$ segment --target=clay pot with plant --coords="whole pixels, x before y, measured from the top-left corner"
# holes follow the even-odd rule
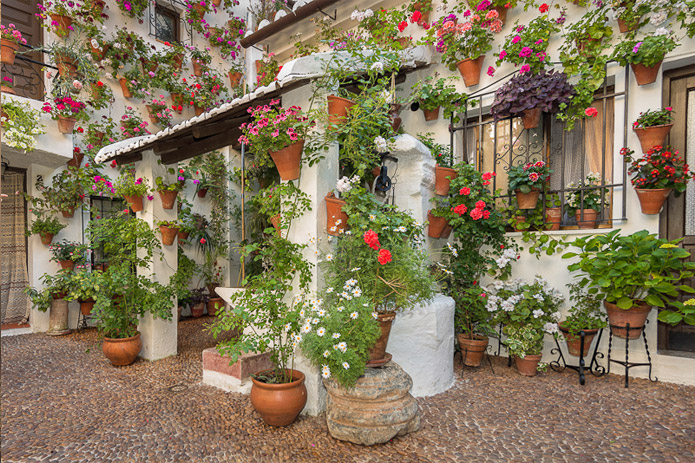
[[[520,210],[534,209],[537,205],[540,193],[544,185],[548,180],[552,171],[544,161],[540,160],[535,162],[529,162],[511,167],[508,171],[508,189],[515,193],[518,206]]]
[[[26,233],[28,237],[35,234],[40,236],[41,242],[42,244],[47,246],[51,245],[53,238],[67,225],[61,224],[55,216],[49,215],[48,211],[41,211],[34,208],[34,213],[37,217],[32,222]]]
[[[577,283],[569,284],[572,305],[566,319],[559,323],[559,328],[566,340],[569,354],[576,356],[587,357],[589,352],[592,341],[599,330],[607,326],[606,319],[606,314],[601,309],[601,299],[593,295],[588,293],[586,289]],[[582,349],[582,332],[584,333],[583,350]]]
[[[613,52],[612,59],[616,60],[620,65],[625,66],[630,65],[632,69],[635,79],[640,86],[647,85],[655,82],[660,70],[661,64],[665,56],[679,45],[675,38],[675,34],[671,31],[668,31],[664,34],[654,32],[640,39],[623,40],[616,45]]]
[[[491,313],[486,309],[487,299],[487,291],[478,285],[474,284],[468,287],[451,286],[449,292],[456,304],[456,326],[460,332],[457,337],[463,364],[473,367],[480,366],[483,356],[486,351],[488,343],[488,336],[494,335]]]
[[[642,152],[645,153],[656,146],[664,146],[667,137],[673,126],[673,108],[667,107],[657,110],[649,110],[640,114],[640,116],[633,123],[633,129],[640,141]]]
[[[144,206],[143,202],[144,198],[149,192],[149,186],[144,178],[136,177],[133,166],[124,166],[120,174],[115,183],[114,188],[116,193],[124,198],[133,212],[139,212],[143,210]]]
[[[412,103],[411,110],[414,105],[423,110],[426,122],[439,119],[440,108],[444,108],[443,118],[449,119],[460,105],[465,104],[465,96],[458,93],[452,82],[454,78],[438,78],[438,72],[433,75],[428,76],[423,80],[418,81],[411,89],[411,93],[409,99]]]
[[[566,186],[569,190],[566,196],[566,208],[570,216],[575,216],[579,229],[591,229],[596,228],[599,214],[610,206],[610,190],[604,186],[606,182],[599,174],[590,172],[582,181],[576,182],[571,182]]]

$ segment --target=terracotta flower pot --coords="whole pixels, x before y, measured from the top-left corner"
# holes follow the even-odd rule
[[[546,223],[552,225],[547,230],[559,230],[561,225],[562,217],[562,208],[558,207],[551,208],[546,208]]]
[[[171,93],[171,100],[173,105],[182,105],[183,103],[183,95],[179,93]]]
[[[73,156],[71,160],[67,161],[67,166],[74,167],[80,167],[83,159],[84,159],[84,154],[80,152],[79,153],[75,152],[73,152]]]
[[[64,218],[73,218],[74,214],[74,208],[69,208],[71,209],[63,210],[61,212]]]
[[[345,229],[347,225],[348,216],[342,211],[342,207],[346,204],[344,200],[339,199],[334,196],[332,191],[325,196],[327,219],[327,233],[334,236],[339,236],[341,231]]]
[[[71,270],[73,269],[75,264],[74,261],[70,260],[60,260],[59,263],[62,269]]]
[[[424,114],[425,121],[431,121],[438,120],[439,118],[440,108],[439,105],[436,109],[427,110],[423,108],[422,110]]]
[[[286,426],[294,422],[306,403],[307,393],[304,374],[296,370],[289,370],[292,379],[291,383],[279,384],[271,384],[262,382],[252,376],[253,384],[250,395],[251,403],[255,410],[259,413],[266,424],[273,426]],[[255,376],[266,374],[270,371],[257,372]]]
[[[570,355],[577,356],[587,357],[589,352],[590,346],[593,339],[598,331],[598,329],[585,329],[584,347],[583,352],[581,346],[581,337],[579,334],[575,335],[571,335],[568,329],[563,326],[563,322],[559,323],[559,328],[566,340],[568,351]]]
[[[143,196],[132,196],[124,195],[124,198],[130,207],[133,212],[137,212],[142,211],[144,207],[143,202]]]
[[[442,232],[440,238],[444,239],[448,239],[453,229],[448,223],[447,223]]]
[[[164,225],[159,225],[159,229],[162,235],[162,243],[168,246],[173,244],[176,237],[177,237],[179,229],[178,227],[172,227]]]
[[[197,191],[197,196],[200,198],[205,198],[208,192],[208,188],[202,188]]]
[[[89,299],[84,301],[80,301],[80,309],[81,313],[85,316],[89,316],[91,313],[93,309],[95,302],[93,299]]]
[[[281,226],[281,214],[277,214],[269,219],[269,220],[271,224],[275,229],[278,236],[281,236],[282,231]]]
[[[447,220],[443,217],[438,217],[431,214],[431,211],[428,211],[427,218],[429,223],[428,230],[428,236],[436,239],[441,238],[443,231],[447,225]]]
[[[390,355],[386,355],[386,348],[391,329],[392,323],[396,316],[396,312],[378,313],[378,320],[380,325],[381,333],[374,346],[369,353],[369,359],[366,365],[368,367],[377,367],[387,363],[390,359]]]
[[[464,364],[468,366],[475,367],[480,366],[484,354],[487,348],[488,342],[488,337],[477,335],[472,336],[469,334],[462,333],[457,335],[459,345]]]
[[[456,65],[464,80],[466,87],[470,87],[478,85],[480,81],[480,76],[485,56],[484,54],[475,59],[466,59],[459,61]]]
[[[542,114],[540,108],[535,108],[523,111],[521,116],[523,125],[525,129],[533,129],[538,127],[540,120]]]
[[[230,82],[230,85],[232,88],[238,86],[241,80],[242,76],[243,76],[241,72],[235,72],[229,71],[228,74]]]
[[[640,204],[642,213],[648,215],[654,215],[660,213],[664,203],[673,189],[668,188],[660,189],[649,189],[635,188]]]
[[[197,105],[194,105],[195,115],[198,116],[202,115],[205,111],[205,109],[204,108]]]
[[[180,242],[185,240],[189,237],[190,233],[191,232],[186,232],[179,230],[178,235],[178,241]]]
[[[176,199],[178,195],[178,191],[164,190],[159,192],[161,198],[162,204],[163,209],[172,210],[176,202]]]
[[[333,95],[328,95],[327,98],[328,104],[329,124],[336,125],[342,125],[346,119],[349,109],[356,104],[354,101]]]
[[[450,188],[450,181],[456,178],[457,174],[456,170],[452,168],[435,165],[435,193],[438,195],[445,196],[449,194]]]
[[[62,55],[56,55],[55,59],[58,70],[59,75],[65,78],[74,79],[77,77],[77,69],[75,60],[69,58]]]
[[[114,366],[124,366],[133,363],[137,357],[142,347],[141,335],[139,331],[135,336],[127,338],[109,338],[105,337],[102,344],[102,349],[104,354]]]
[[[199,318],[203,316],[205,308],[205,302],[201,302],[192,306],[191,307],[191,313],[192,317],[197,318]]]
[[[534,209],[536,206],[539,198],[540,190],[536,188],[532,188],[528,193],[525,193],[520,190],[515,190],[516,198],[519,209],[523,210],[527,210]]]
[[[582,210],[577,210],[575,214],[576,221],[579,229],[592,229],[596,228],[598,212],[593,209],[584,209]]]
[[[274,162],[282,180],[284,181],[295,180],[299,178],[301,165],[301,158],[305,141],[303,140],[299,140],[288,146],[277,151],[272,151],[269,153]]]
[[[669,124],[642,128],[634,128],[633,130],[639,138],[643,153],[645,153],[657,145],[664,146],[666,138],[670,132],[673,126],[673,123]]]
[[[16,93],[12,87],[9,87],[4,85],[0,85],[0,92],[4,93],[13,94],[13,95],[16,94]]]
[[[424,8],[427,7],[429,8],[431,5],[431,0],[429,1],[425,1],[415,2],[413,5],[413,9],[421,12],[421,18],[420,22],[423,23],[429,23],[430,11],[423,11]]]
[[[224,300],[218,297],[216,298],[210,298],[207,303],[207,307],[208,315],[215,317],[217,313],[223,311],[224,307]]]
[[[95,13],[99,15],[102,13],[105,6],[105,1],[103,0],[93,0],[91,1],[92,9]]]
[[[394,132],[397,132],[400,127],[402,123],[402,119],[400,116],[400,112],[402,105],[398,104],[391,104],[389,108],[389,114],[391,118],[391,125]]]
[[[637,19],[637,23],[630,25],[625,21],[619,18],[618,17],[617,21],[620,33],[625,33],[636,30],[637,27],[639,23],[639,19]]]
[[[73,117],[58,116],[58,120],[57,118],[59,132],[63,134],[72,134],[77,120]]]
[[[151,124],[155,125],[159,123],[158,119],[156,116],[156,109],[152,106],[154,105],[146,105],[146,107],[148,114],[149,119]]]
[[[90,41],[90,47],[94,60],[98,62],[101,62],[105,56],[106,52],[108,51],[109,45],[105,45],[101,47],[101,49],[93,46]]]
[[[55,234],[47,233],[41,233],[39,234],[41,241],[42,244],[47,246],[51,245],[54,235]]]
[[[176,71],[180,71],[182,69],[183,63],[183,55],[181,54],[177,54],[173,56],[173,67]]]
[[[121,87],[124,98],[132,98],[132,93],[129,89],[127,85],[127,79],[123,77],[122,77],[120,78],[119,79],[119,83]]]
[[[193,68],[193,72],[195,76],[199,77],[203,75],[203,67],[204,63],[201,61],[193,58],[192,62]]]
[[[540,355],[527,355],[523,358],[514,356],[514,358],[517,369],[520,374],[526,376],[535,376],[537,373],[537,368],[542,356]]]
[[[609,324],[614,335],[627,340],[627,332],[626,325],[630,325],[629,339],[636,339],[640,337],[647,318],[652,307],[644,303],[640,303],[626,310],[621,309],[615,304],[604,301],[604,306],[607,312]]]
[[[5,39],[0,40],[1,58],[1,62],[9,65],[13,65],[15,61],[15,53],[18,48],[18,43],[16,42]]]
[[[637,83],[641,86],[650,84],[656,81],[657,76],[658,76],[662,61],[659,61],[657,64],[651,67],[647,67],[641,64],[630,64]]]
[[[496,6],[491,8],[496,11],[497,11],[498,15],[498,18],[502,23],[503,26],[506,22],[507,14],[508,13],[508,9],[503,6]]]
[[[513,227],[514,232],[521,232],[527,229],[520,226],[526,224],[526,216],[522,215],[517,215],[516,217],[515,215],[516,223]]]
[[[65,38],[69,37],[70,31],[69,27],[72,23],[72,18],[65,16],[57,14],[50,14],[51,20],[56,23],[53,25],[55,33],[59,36]]]

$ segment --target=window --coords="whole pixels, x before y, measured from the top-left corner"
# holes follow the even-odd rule
[[[155,38],[163,42],[180,42],[180,34],[179,30],[180,20],[179,14],[175,11],[158,4],[155,6],[155,16],[154,20],[155,26]]]
[[[127,203],[122,199],[117,199],[106,197],[92,196],[90,199],[90,207],[92,218],[107,218],[127,208]],[[103,253],[103,249],[99,248],[100,249],[94,249],[92,255],[92,265],[99,264],[103,264],[104,259]],[[87,242],[85,237],[83,237],[83,242]],[[85,227],[89,225],[86,222]],[[132,211],[130,215],[134,215]]]

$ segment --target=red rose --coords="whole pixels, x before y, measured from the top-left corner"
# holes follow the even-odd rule
[[[366,244],[375,250],[378,250],[380,246],[377,233],[370,229],[366,232],[364,233],[363,238]]]
[[[384,265],[392,261],[392,257],[391,252],[385,249],[381,249],[378,256],[378,260],[381,265]]]

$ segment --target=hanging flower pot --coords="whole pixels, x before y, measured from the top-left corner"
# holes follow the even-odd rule
[[[441,238],[443,230],[447,225],[447,220],[443,217],[433,216],[430,209],[427,214],[427,219],[429,223],[428,230],[428,236],[437,239]]]
[[[400,116],[400,112],[402,105],[398,104],[391,104],[389,109],[389,113],[391,117],[391,125],[394,132],[397,132],[400,127],[402,123],[402,119]]]
[[[100,48],[95,47],[90,40],[89,44],[91,49],[92,55],[95,61],[100,62],[102,61],[109,48],[109,45],[104,45]]]
[[[635,132],[639,139],[643,153],[645,153],[657,145],[664,146],[665,141],[674,124],[672,123],[663,125],[640,128],[633,128],[634,133]]]
[[[514,356],[515,364],[518,371],[521,375],[532,377],[537,375],[537,368],[542,356],[540,355],[531,355],[527,354],[524,358]]]
[[[143,196],[134,195],[134,196],[124,195],[124,198],[130,207],[133,212],[137,212],[142,211],[144,207],[143,200]]]
[[[171,210],[174,206],[179,191],[165,190],[159,192],[162,202],[163,209]]]
[[[341,231],[345,229],[347,225],[348,215],[342,211],[342,207],[346,204],[344,200],[336,198],[332,191],[325,196],[327,219],[327,233],[334,236],[339,236]]]
[[[381,334],[374,346],[369,353],[369,359],[366,365],[368,367],[377,367],[383,365],[391,360],[391,355],[386,353],[386,348],[391,329],[392,323],[396,316],[394,312],[378,313],[378,319],[380,326]]]
[[[439,106],[434,109],[432,109],[428,110],[423,108],[423,110],[425,121],[430,121],[439,120],[440,106]]]
[[[277,214],[269,219],[270,222],[275,229],[278,236],[279,236],[280,238],[282,229],[281,228],[281,214]]]
[[[346,119],[349,109],[356,104],[354,101],[333,95],[327,95],[328,107],[329,123],[335,125],[342,125]]]
[[[64,218],[73,218],[75,208],[73,207],[65,210],[62,210],[61,212]]]
[[[193,72],[195,76],[200,77],[203,75],[203,67],[205,63],[204,62],[197,59],[193,59],[192,62],[193,68]]]
[[[524,210],[535,209],[539,198],[540,190],[536,188],[532,188],[528,193],[525,193],[520,190],[515,190],[516,197],[518,206],[518,209]]]
[[[194,104],[195,115],[198,116],[202,115],[205,111],[205,109],[204,108],[199,106],[196,104],[195,106]]]
[[[205,198],[208,192],[208,188],[202,188],[197,191],[197,196],[200,198]]]
[[[179,93],[171,93],[171,98],[173,105],[179,106],[183,104],[183,95]]]
[[[62,55],[56,55],[56,66],[58,70],[59,75],[65,78],[74,79],[77,77],[77,72],[76,61],[72,59],[66,57]]]
[[[174,241],[178,234],[179,228],[178,226],[164,225],[159,225],[159,229],[162,235],[162,243],[167,246],[172,245]]]
[[[69,27],[72,23],[72,19],[70,17],[52,13],[50,15],[54,29],[54,32],[59,36],[65,38],[69,37],[70,31]]]
[[[123,77],[122,77],[120,78],[119,79],[119,83],[121,87],[124,98],[132,98],[132,94],[128,87],[127,83],[127,79]]]
[[[91,314],[95,301],[91,298],[83,301],[79,301],[80,303],[80,310],[83,316],[88,316]]]
[[[563,326],[564,321],[558,324],[560,330],[565,338],[570,355],[586,357],[587,358],[591,343],[598,331],[598,329],[587,329],[583,330],[585,334],[584,341],[584,347],[583,352],[581,346],[581,337],[579,334],[575,335],[570,334],[569,330]]]
[[[521,232],[525,230],[527,228],[522,228],[522,225],[525,225],[526,221],[526,216],[522,215],[516,215],[515,218],[515,222],[513,226],[513,230],[516,232]]]
[[[172,57],[173,61],[173,67],[176,71],[180,71],[182,69],[183,63],[183,55],[181,54],[177,54]]]
[[[9,87],[4,85],[0,85],[0,92],[4,93],[13,94],[13,95],[16,94],[15,90],[11,87]]]
[[[464,80],[466,87],[471,87],[479,84],[481,71],[485,57],[485,55],[482,55],[475,59],[466,59],[459,61],[456,65],[460,73]]]
[[[93,12],[97,15],[101,15],[105,6],[105,1],[103,0],[92,0],[91,3]]]
[[[546,208],[546,223],[551,225],[548,230],[559,230],[561,225],[562,217],[562,208],[558,207],[551,208]]]
[[[598,212],[593,209],[581,209],[576,211],[575,215],[577,224],[580,229],[592,229],[596,228]]]
[[[135,361],[142,347],[141,335],[139,331],[135,336],[127,338],[110,338],[104,337],[102,348],[104,354],[114,366],[122,366],[129,365]]]
[[[538,127],[540,121],[541,115],[541,108],[534,108],[529,110],[524,110],[521,116],[523,125],[525,129],[533,129]]]
[[[672,190],[671,188],[653,189],[649,189],[635,188],[640,204],[642,213],[648,215],[654,215],[660,213],[664,203],[670,194]]]
[[[47,246],[51,245],[54,235],[55,234],[47,233],[39,233],[40,238],[42,244]]]
[[[178,241],[180,242],[185,240],[189,237],[190,233],[191,232],[185,232],[181,230],[179,230],[178,235]]]
[[[630,325],[629,339],[636,339],[640,337],[647,318],[652,307],[644,303],[639,303],[630,308],[625,310],[620,308],[615,304],[604,301],[604,306],[606,310],[611,331],[614,335],[623,339],[627,339],[628,335],[626,327]]]
[[[483,356],[487,348],[488,342],[488,338],[485,336],[477,335],[473,335],[466,333],[462,333],[457,335],[459,345],[463,361],[466,366],[477,367],[481,364]]]
[[[76,123],[76,119],[72,117],[58,116],[58,120],[57,118],[59,132],[63,134],[72,134]]]
[[[84,157],[84,154],[81,152],[73,152],[73,157],[71,160],[67,161],[67,165],[71,167],[80,167]]]
[[[436,165],[435,168],[435,192],[437,195],[444,196],[448,195],[450,190],[450,181],[457,177],[457,173],[455,169],[447,167]]]
[[[440,238],[444,239],[448,239],[450,235],[453,230],[453,228],[447,223],[442,232]]]
[[[18,48],[18,43],[7,39],[3,39],[0,41],[1,57],[1,62],[9,65],[13,65],[15,61],[16,52]]]
[[[662,61],[660,61],[652,67],[647,67],[641,64],[635,64],[631,63],[630,65],[636,80],[639,86],[647,85],[652,83],[656,81],[657,76],[658,76]]]
[[[150,122],[154,125],[158,124],[158,120],[156,116],[156,107],[155,109],[153,105],[146,105],[146,110],[147,108],[148,115]]]
[[[235,72],[229,71],[228,74],[230,82],[230,86],[233,88],[239,85],[240,82],[242,77],[242,73],[240,72]]]
[[[300,140],[288,146],[277,151],[272,151],[269,153],[274,162],[282,180],[284,181],[295,180],[299,178],[301,165],[301,157],[305,141],[304,140]]]
[[[496,11],[498,14],[498,18],[501,22],[503,27],[506,22],[506,21],[508,10],[506,7],[502,6],[493,6],[492,9]]]
[[[304,374],[297,370],[287,370],[292,381],[288,383],[267,383],[256,379],[273,373],[273,369],[265,372],[259,372],[251,376],[253,384],[250,395],[251,404],[260,415],[265,423],[272,426],[286,426],[294,422],[306,403],[307,399],[307,393]]]
[[[71,270],[73,269],[75,264],[74,261],[70,260],[60,260],[59,263],[62,269]]]

